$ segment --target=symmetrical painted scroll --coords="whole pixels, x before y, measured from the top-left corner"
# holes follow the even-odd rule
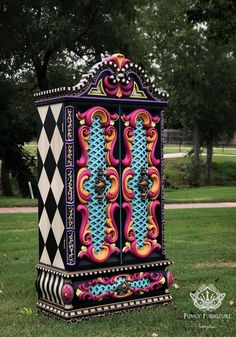
[[[77,117],[81,123],[78,129],[78,140],[80,148],[80,157],[76,162],[79,169],[77,174],[76,189],[79,202],[77,210],[81,215],[81,222],[79,230],[79,238],[82,245],[78,255],[80,259],[86,258],[95,263],[102,263],[108,260],[111,255],[119,253],[119,248],[115,245],[118,238],[118,231],[114,216],[114,214],[119,205],[116,201],[119,193],[119,176],[115,167],[120,162],[114,156],[114,148],[117,137],[117,132],[114,123],[118,118],[118,114],[110,114],[104,107],[96,106],[82,113],[78,112]]]
[[[126,153],[122,162],[124,167],[122,178],[122,188],[124,201],[122,207],[126,213],[126,219],[124,225],[124,235],[126,242],[122,252],[125,254],[129,252],[136,257],[140,258],[144,258],[150,255],[154,250],[160,250],[161,246],[157,241],[159,233],[159,227],[156,215],[156,210],[160,205],[158,198],[160,191],[160,175],[156,166],[160,165],[160,160],[155,157],[155,149],[158,139],[158,133],[155,127],[159,120],[159,116],[152,116],[146,109],[137,109],[127,115],[123,114],[122,118],[125,126],[123,134],[124,142]]]
[[[123,274],[117,275],[110,277],[102,277],[78,284],[76,292],[78,299],[82,301],[87,300],[93,301],[102,300],[110,298],[120,299],[130,297],[131,295],[148,293],[158,289],[162,288],[166,281],[165,274],[162,272],[139,272],[141,273],[127,274]]]

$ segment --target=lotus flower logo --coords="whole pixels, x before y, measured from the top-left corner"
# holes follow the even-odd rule
[[[208,285],[204,284],[200,286],[200,287],[197,292],[191,293],[190,292],[190,297],[191,297],[195,306],[199,309],[208,311],[215,310],[220,307],[225,296],[225,293],[220,293],[214,285],[212,284]]]

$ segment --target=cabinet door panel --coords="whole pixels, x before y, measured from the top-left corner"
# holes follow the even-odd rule
[[[155,157],[156,147],[158,139],[158,131],[156,127],[159,121],[159,116],[152,116],[146,109],[137,109],[127,114],[123,114],[122,118],[125,126],[123,132],[123,136],[126,153],[122,162],[123,166],[122,181],[122,191],[124,200],[122,207],[125,211],[126,215],[123,230],[125,241],[125,245],[123,249],[123,255],[126,256],[130,255],[137,258],[145,259],[151,256],[152,254],[161,250],[160,242],[158,242],[159,232],[159,227],[157,215],[158,211],[160,212],[160,202],[158,199],[160,191],[160,174],[158,168],[160,165],[160,160]]]
[[[111,256],[118,255],[121,249],[117,246],[118,236],[118,230],[115,218],[115,213],[119,206],[117,200],[119,193],[119,176],[116,167],[120,161],[115,157],[113,152],[117,138],[117,132],[114,124],[118,118],[118,114],[112,114],[106,109],[100,106],[96,106],[87,110],[82,113],[77,113],[77,117],[79,121],[78,134],[78,141],[80,154],[77,158],[76,163],[78,170],[77,175],[76,188],[78,200],[77,212],[80,214],[79,228],[78,233],[81,248],[78,254],[79,261],[89,261],[96,264],[102,264],[108,261]]]

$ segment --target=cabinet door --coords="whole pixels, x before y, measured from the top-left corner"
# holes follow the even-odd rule
[[[136,109],[128,111],[123,111],[122,119],[123,121],[123,136],[125,155],[122,160],[122,165],[123,169],[122,176],[122,188],[123,200],[122,207],[125,214],[123,222],[123,237],[124,235],[123,259],[124,263],[131,262],[135,259],[142,261],[145,259],[155,259],[160,257],[161,253],[161,237],[160,233],[161,213],[161,208],[160,187],[161,181],[160,177],[161,163],[160,157],[161,145],[158,138],[160,131],[160,115],[152,113],[145,109]]]
[[[120,251],[119,244],[119,237],[117,221],[119,210],[118,198],[119,192],[119,175],[117,170],[119,163],[119,159],[115,157],[114,150],[117,145],[117,132],[116,125],[118,121],[118,115],[101,106],[95,106],[91,108],[84,108],[77,113],[78,124],[77,129],[78,148],[76,152],[77,180],[76,179],[77,209],[77,236],[80,247],[78,253],[78,262],[80,266],[101,267],[105,264],[118,264]]]

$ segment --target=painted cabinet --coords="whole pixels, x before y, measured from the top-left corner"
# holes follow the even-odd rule
[[[38,275],[36,285],[39,297],[37,304],[40,311],[68,320],[82,319],[87,316],[167,302],[172,300],[168,288],[172,281],[172,275],[166,268],[172,263],[165,257],[164,226],[162,133],[163,121],[163,111],[167,103],[167,95],[154,87],[142,69],[120,54],[116,54],[98,63],[84,76],[77,86],[61,88],[35,94],[38,113],[39,219],[39,254]]]

